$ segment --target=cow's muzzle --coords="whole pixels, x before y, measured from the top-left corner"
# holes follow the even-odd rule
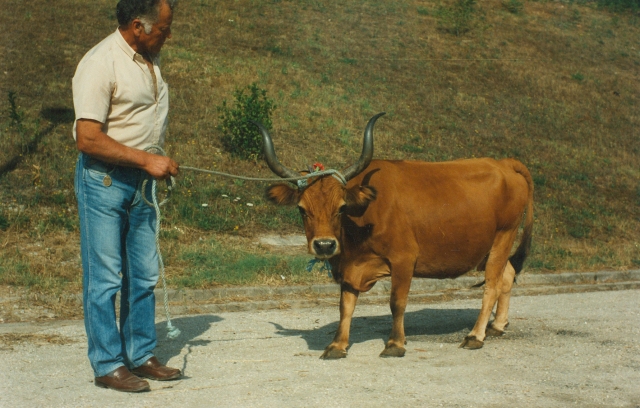
[[[318,258],[325,259],[329,258],[337,254],[338,246],[337,240],[333,239],[321,238],[323,239],[315,239],[312,244],[312,248],[314,253]]]

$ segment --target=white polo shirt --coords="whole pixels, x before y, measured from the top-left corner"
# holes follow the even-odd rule
[[[90,119],[103,123],[102,131],[121,144],[141,150],[153,144],[163,146],[168,120],[168,86],[162,79],[157,56],[153,61],[154,75],[150,71],[142,56],[134,51],[124,39],[118,29],[86,53],[78,65],[72,83],[75,119]],[[76,140],[76,126],[74,122],[73,135]]]

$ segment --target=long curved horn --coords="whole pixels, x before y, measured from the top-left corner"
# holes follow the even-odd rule
[[[387,112],[383,112],[372,117],[369,121],[365,129],[362,153],[358,161],[349,167],[344,172],[344,176],[347,181],[361,173],[369,164],[373,156],[373,128],[376,120]]]
[[[261,123],[251,120],[248,121],[258,127],[262,135],[263,143],[263,152],[267,163],[272,172],[282,178],[292,178],[299,177],[300,174],[287,168],[280,163],[276,156],[272,140],[268,132]]]

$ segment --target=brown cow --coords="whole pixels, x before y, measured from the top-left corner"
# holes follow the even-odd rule
[[[369,291],[379,279],[391,276],[390,304],[393,320],[391,334],[381,355],[400,357],[405,353],[404,315],[412,277],[453,278],[463,275],[475,267],[486,272],[482,305],[477,322],[460,347],[475,349],[482,347],[486,336],[502,335],[508,323],[508,312],[511,288],[516,276],[521,270],[530,246],[533,221],[533,184],[529,171],[521,162],[512,159],[496,160],[488,158],[433,163],[412,161],[371,160],[373,152],[373,126],[382,113],[371,118],[365,130],[363,150],[359,161],[344,171],[345,185],[336,177],[308,173],[308,187],[298,188],[285,183],[269,186],[267,197],[276,204],[297,205],[303,217],[309,252],[320,260],[329,260],[335,281],[341,285],[340,322],[333,341],[324,351],[322,358],[346,358],[351,320],[359,293]],[[300,177],[300,173],[287,169],[277,160],[271,139],[265,128],[257,124],[262,132],[266,159],[272,171],[283,178]],[[520,243],[513,256],[509,256],[524,217],[524,227]],[[496,319],[488,326],[490,315],[497,301]]]

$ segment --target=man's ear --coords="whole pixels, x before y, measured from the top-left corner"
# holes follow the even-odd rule
[[[361,186],[363,185],[353,187],[347,190],[345,200],[349,215],[355,215],[363,212],[367,208],[368,204],[376,199],[377,193],[376,189],[371,186]]]
[[[130,24],[130,26],[135,37],[138,38],[141,36],[144,31],[144,26],[141,21],[140,19],[136,18]]]
[[[298,203],[300,196],[300,191],[296,188],[288,184],[277,184],[271,186],[267,188],[266,192],[266,196],[268,200],[278,205],[294,205]]]

